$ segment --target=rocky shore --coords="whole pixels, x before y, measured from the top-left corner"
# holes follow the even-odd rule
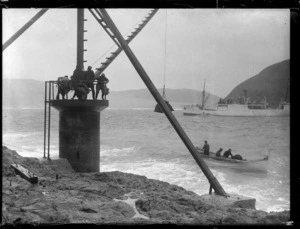
[[[181,187],[157,180],[149,179],[143,176],[118,172],[84,173],[74,173],[69,163],[65,159],[51,160],[42,160],[20,156],[14,151],[2,146],[2,158],[3,162],[2,169],[3,182],[2,187],[2,225],[31,224],[35,225],[44,224],[67,224],[76,223],[137,225],[148,224],[206,225],[284,225],[289,221],[290,211],[269,213],[251,208],[223,204],[206,197],[198,195]],[[32,184],[14,173],[16,172],[10,166],[15,163],[20,164],[38,176],[38,184]]]

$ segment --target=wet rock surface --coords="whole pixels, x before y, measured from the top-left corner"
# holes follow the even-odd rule
[[[149,179],[143,176],[118,172],[92,173],[74,173],[69,163],[65,159],[53,160],[39,160],[35,158],[22,157],[14,151],[2,146],[2,153],[3,164],[2,169],[3,180],[2,199],[2,224],[60,224],[81,223],[104,224],[170,224],[205,225],[253,225],[276,225],[285,224],[289,221],[290,211],[268,213],[253,209],[222,205],[217,204],[208,198],[204,198],[193,192],[185,190],[181,187],[157,180]],[[14,163],[20,164],[38,176],[40,181],[36,184],[32,184],[15,174],[14,170],[9,166]]]

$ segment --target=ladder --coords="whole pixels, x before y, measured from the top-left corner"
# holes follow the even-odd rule
[[[106,57],[106,61],[102,63],[95,73],[95,76],[98,77],[114,60],[122,51],[123,50],[118,40],[114,35],[105,21],[102,14],[99,9],[94,9],[94,12],[91,8],[89,10],[106,32],[112,39],[116,44],[119,48],[115,51],[111,53],[110,57]],[[138,25],[125,40],[128,45],[136,36],[147,24],[157,12],[159,10],[157,9],[152,9]]]
[[[43,157],[48,159],[50,159],[50,133],[51,115],[51,107],[50,105],[52,100],[54,100],[54,87],[55,81],[45,81],[45,91],[44,110],[44,153]],[[47,153],[47,157],[46,158],[46,153]]]

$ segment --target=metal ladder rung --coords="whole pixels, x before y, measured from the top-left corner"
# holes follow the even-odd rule
[[[122,50],[120,45],[118,41],[109,27],[106,23],[104,19],[102,24],[101,22],[101,24],[107,33],[113,40],[117,45],[118,47],[117,51],[113,52],[111,52],[111,56],[107,57],[105,62],[102,62],[100,67],[95,69],[100,71],[105,69],[117,56]],[[140,32],[151,19],[152,16],[156,13],[157,9],[152,9],[149,14],[146,15],[134,29],[131,33],[131,34],[127,36],[125,40],[127,43],[131,42],[136,35]]]

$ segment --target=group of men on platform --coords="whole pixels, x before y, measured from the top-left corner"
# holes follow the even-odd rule
[[[109,91],[109,89],[106,85],[109,81],[106,77],[104,73],[102,74],[98,77],[96,77],[94,71],[93,71],[91,66],[88,66],[87,71],[82,70],[79,66],[77,66],[69,80],[68,76],[60,77],[58,79],[58,90],[57,99],[59,99],[59,94],[61,94],[64,100],[65,95],[71,90],[74,90],[74,94],[72,98],[78,97],[78,99],[83,100],[87,99],[87,96],[90,90],[92,91],[92,96],[94,100],[97,99],[100,89],[102,93],[102,100],[106,100],[106,95],[108,95]],[[94,82],[96,79],[96,91],[94,87]]]

